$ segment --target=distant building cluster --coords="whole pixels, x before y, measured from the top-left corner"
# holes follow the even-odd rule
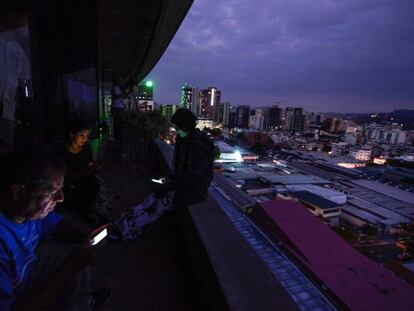
[[[414,140],[414,131],[405,130],[403,125],[392,121],[384,122],[372,122],[372,116],[364,122],[332,113],[308,112],[303,108],[292,105],[287,106],[278,101],[274,105],[263,107],[255,107],[248,105],[233,106],[227,102],[222,102],[222,91],[218,88],[213,86],[203,89],[185,82],[181,89],[181,103],[174,105],[162,105],[159,110],[168,120],[178,108],[189,108],[198,118],[198,128],[221,128],[226,139],[243,136],[244,147],[262,146],[266,147],[270,145],[289,150],[320,152],[331,158],[343,159],[335,164],[347,168],[354,168],[363,167],[368,163],[373,163],[379,165],[387,163],[385,159],[403,157],[409,161],[414,155],[412,144]],[[147,94],[144,88],[140,93]]]

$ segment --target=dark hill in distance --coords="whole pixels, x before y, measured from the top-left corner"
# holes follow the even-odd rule
[[[394,110],[389,114],[400,118],[409,119],[414,119],[414,110],[402,109],[398,109],[400,110]]]

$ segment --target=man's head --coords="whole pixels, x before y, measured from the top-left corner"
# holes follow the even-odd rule
[[[195,116],[190,110],[186,109],[178,109],[171,118],[171,122],[174,124],[178,131],[177,132],[181,137],[185,137],[186,136],[195,129],[196,123],[197,118]]]
[[[38,219],[46,217],[48,213],[52,211],[58,202],[62,202],[64,198],[62,190],[66,168],[62,161],[49,151],[40,147],[32,147],[13,151],[5,156],[0,163],[0,196],[2,200],[0,208],[5,215],[19,222],[31,219]]]

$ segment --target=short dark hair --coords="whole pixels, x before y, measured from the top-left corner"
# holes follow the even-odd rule
[[[188,132],[192,131],[195,128],[197,119],[195,115],[188,109],[183,108],[178,110],[177,110],[171,118],[171,123],[172,123],[182,130]]]
[[[4,156],[0,163],[0,192],[7,191],[12,186],[16,184],[22,184],[31,190],[35,190],[45,185],[49,178],[55,174],[66,175],[66,166],[56,155],[44,147],[36,146],[38,147],[29,147],[15,150]]]
[[[72,133],[76,133],[86,129],[90,129],[90,127],[84,120],[75,118],[73,119],[69,119],[67,122],[66,127],[66,131]]]
[[[84,120],[76,118],[74,118],[66,121],[65,132],[65,138],[67,143],[72,143],[72,141],[71,134],[75,134],[84,130],[88,130],[91,128],[90,127]]]

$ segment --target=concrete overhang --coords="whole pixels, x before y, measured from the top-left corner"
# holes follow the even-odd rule
[[[97,0],[99,62],[103,69],[111,69],[115,75],[122,78],[133,77],[140,82],[153,68],[162,56],[181,24],[194,0],[176,0],[172,1],[158,0]]]

